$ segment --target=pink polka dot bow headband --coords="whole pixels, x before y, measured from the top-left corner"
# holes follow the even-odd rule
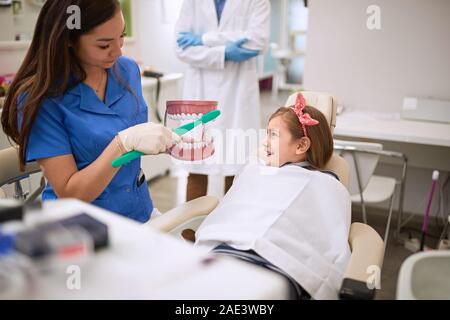
[[[318,124],[320,122],[312,118],[311,117],[308,113],[303,113],[303,111],[306,105],[306,101],[301,93],[298,93],[295,105],[293,109],[298,118],[303,130],[305,138],[306,136],[307,138],[307,132],[306,127],[309,126],[314,126]]]

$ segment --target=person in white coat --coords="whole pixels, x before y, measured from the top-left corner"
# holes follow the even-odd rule
[[[176,37],[176,53],[179,59],[188,64],[184,82],[184,91],[183,98],[187,100],[216,100],[222,113],[215,126],[225,137],[225,130],[230,129],[245,130],[249,129],[258,130],[260,126],[260,110],[259,87],[256,56],[263,53],[268,47],[270,28],[270,2],[266,0],[185,0],[183,4],[175,29]],[[206,194],[207,186],[207,174],[213,174],[226,176],[226,191],[231,185],[233,176],[243,167],[243,163],[221,163],[213,159],[208,163],[187,166],[189,171],[187,201]],[[224,159],[222,152],[226,153],[226,146],[222,148],[216,148],[216,159]]]
[[[233,185],[218,206],[204,221],[196,232],[196,246],[218,254],[231,256],[268,269],[284,276],[290,285],[293,299],[336,299],[350,256],[348,241],[351,217],[351,202],[349,193],[333,172],[319,170],[329,161],[333,151],[333,141],[330,129],[324,115],[314,108],[306,106],[293,109],[284,107],[273,114],[269,122],[266,146],[267,164],[250,164],[237,176]]]

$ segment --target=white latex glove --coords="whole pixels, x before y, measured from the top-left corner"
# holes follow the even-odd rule
[[[154,155],[166,152],[169,148],[181,140],[181,137],[176,134],[171,130],[165,127],[161,124],[150,123],[145,123],[134,126],[119,132],[118,136],[121,143],[126,152],[129,152],[135,150],[147,154]]]

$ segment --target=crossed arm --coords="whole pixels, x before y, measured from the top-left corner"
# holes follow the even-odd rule
[[[181,11],[180,16],[175,29],[175,34],[177,39],[176,48],[176,55],[183,61],[193,66],[200,68],[223,69],[227,51],[233,51],[235,57],[242,53],[250,58],[256,56],[259,52],[263,52],[267,48],[269,39],[270,19],[270,3],[266,0],[253,1],[251,10],[252,14],[249,18],[249,25],[246,30],[220,31],[211,31],[201,35],[192,33],[194,22],[194,14],[192,4],[188,1],[184,1]],[[226,46],[234,44],[235,48],[230,48]],[[240,48],[245,43],[246,48]],[[187,35],[189,38],[181,39]]]

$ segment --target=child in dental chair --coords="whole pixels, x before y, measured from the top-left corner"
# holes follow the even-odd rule
[[[333,172],[321,170],[333,155],[333,141],[330,128],[324,115],[312,106],[307,106],[303,97],[300,93],[294,107],[281,107],[270,118],[267,130],[268,136],[265,142],[267,159],[265,164],[248,164],[236,179],[233,185],[218,206],[204,221],[196,233],[196,246],[215,253],[231,256],[265,268],[284,276],[288,280],[293,299],[336,299],[350,255],[348,241],[351,213],[350,195]]]

